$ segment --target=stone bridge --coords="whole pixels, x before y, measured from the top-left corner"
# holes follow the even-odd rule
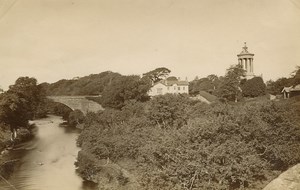
[[[77,109],[81,111],[85,114],[88,112],[96,112],[100,110],[104,110],[104,108],[99,104],[91,100],[88,100],[86,97],[88,96],[48,96],[47,98],[52,100],[55,102],[61,103],[67,106],[73,110]],[[91,97],[90,95],[89,97]]]

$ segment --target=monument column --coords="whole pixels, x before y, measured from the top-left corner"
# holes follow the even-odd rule
[[[253,74],[253,57],[251,60],[251,71]]]
[[[247,59],[248,65],[248,72],[251,72],[251,62],[250,58]]]
[[[240,59],[241,64],[242,68],[244,67],[243,63],[243,59]]]
[[[254,71],[253,58],[254,54],[248,52],[248,48],[245,42],[245,44],[241,53],[237,55],[238,57],[239,62],[242,66],[243,68],[246,72],[246,78],[249,79],[254,77],[255,75],[254,76]]]

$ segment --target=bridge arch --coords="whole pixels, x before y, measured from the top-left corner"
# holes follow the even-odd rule
[[[61,103],[67,106],[73,110],[77,109],[81,111],[85,114],[88,112],[96,112],[104,109],[101,105],[93,101],[86,99],[86,96],[48,96],[47,98],[52,100],[55,102]]]

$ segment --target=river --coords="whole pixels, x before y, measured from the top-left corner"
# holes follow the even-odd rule
[[[76,139],[78,135],[78,131],[68,129],[59,126],[63,121],[59,116],[50,116],[47,118],[33,121],[37,127],[37,131],[34,139],[30,141],[14,147],[14,149],[9,152],[10,156],[14,159],[20,159],[14,172],[7,182],[0,178],[0,190],[76,190],[95,190],[96,188],[95,184],[91,184],[83,181],[76,173],[74,163],[79,149],[76,145]]]

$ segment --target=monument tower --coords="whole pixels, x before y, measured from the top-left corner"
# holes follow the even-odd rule
[[[246,44],[246,42],[245,41],[243,49],[241,53],[237,55],[238,57],[238,63],[243,66],[243,69],[246,70],[246,79],[250,79],[254,77],[255,76],[254,74],[253,67],[254,69],[253,64],[253,58],[254,54],[248,52],[248,48]]]

